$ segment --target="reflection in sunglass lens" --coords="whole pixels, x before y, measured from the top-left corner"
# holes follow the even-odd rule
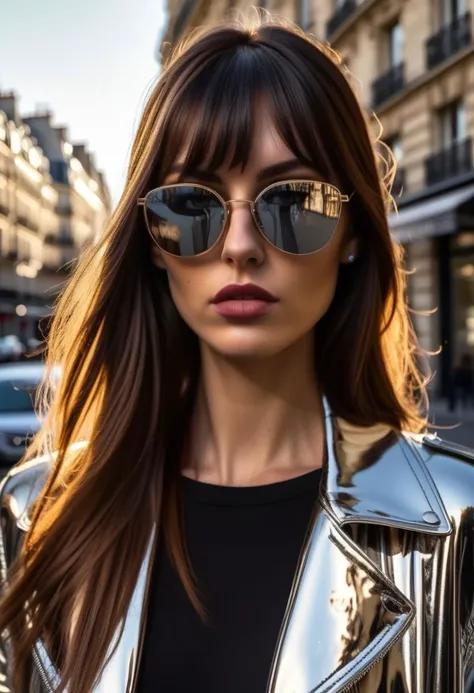
[[[279,249],[292,254],[309,254],[320,250],[331,240],[339,220],[341,208],[341,196],[336,187],[326,183],[307,181],[296,181],[273,185],[266,189],[257,199],[255,206],[257,216],[263,233],[272,244]]]
[[[225,210],[220,199],[211,191],[195,185],[179,185],[156,189],[147,195],[145,206],[145,212],[149,230],[155,241],[160,248],[176,256],[189,257],[203,253],[215,244],[221,232],[225,214]]]

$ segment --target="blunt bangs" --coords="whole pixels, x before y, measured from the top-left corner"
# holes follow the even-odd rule
[[[202,168],[213,171],[223,166],[245,168],[249,160],[253,141],[254,126],[262,107],[270,107],[276,131],[287,146],[302,163],[317,170],[328,183],[341,184],[341,171],[337,171],[328,144],[328,117],[315,101],[315,84],[305,85],[306,69],[299,69],[290,56],[283,55],[270,45],[250,40],[246,45],[233,45],[226,54],[221,54],[188,77],[185,88],[178,91],[169,107],[164,131],[161,174],[164,177],[177,156],[183,155],[183,176]]]

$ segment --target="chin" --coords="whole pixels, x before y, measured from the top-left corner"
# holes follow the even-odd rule
[[[291,335],[279,335],[275,334],[270,330],[260,330],[252,328],[251,326],[233,328],[229,333],[216,335],[198,335],[202,343],[206,345],[210,350],[226,358],[238,360],[261,359],[270,358],[286,350],[293,342],[297,341],[297,336],[293,340]]]

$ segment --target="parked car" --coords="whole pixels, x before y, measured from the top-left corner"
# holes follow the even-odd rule
[[[25,351],[25,347],[16,335],[8,335],[0,338],[0,362],[19,361]]]
[[[39,430],[41,423],[34,409],[35,395],[38,387],[44,375],[45,365],[41,362],[23,362],[0,365],[0,467],[8,467],[20,460],[24,453],[28,440]]]

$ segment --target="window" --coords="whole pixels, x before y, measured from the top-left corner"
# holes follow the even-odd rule
[[[388,67],[391,68],[399,65],[403,60],[403,32],[401,24],[398,21],[387,28],[387,49]]]
[[[17,130],[12,130],[10,134],[10,144],[12,151],[16,154],[20,153],[22,145],[21,141],[21,137]]]
[[[35,388],[39,383],[14,383],[4,380],[0,382],[0,412],[4,413],[21,412],[32,412],[34,409],[33,397]],[[4,337],[3,340],[9,339],[9,337]]]
[[[305,30],[309,30],[312,26],[312,0],[299,0],[299,15],[298,22],[301,27]]]
[[[0,214],[8,215],[9,211],[8,204],[8,182],[6,177],[0,173]]]
[[[438,115],[438,145],[440,149],[447,149],[457,142],[462,141],[466,138],[467,132],[466,111],[463,103],[459,100],[451,103],[439,110]]]
[[[59,160],[55,161],[50,161],[50,172],[53,180],[59,183],[68,184],[69,180],[68,173],[68,166],[67,162]]]
[[[452,258],[453,295],[454,317],[454,345],[456,361],[465,353],[473,353],[474,347],[474,254],[469,254],[458,257]]]
[[[450,24],[458,18],[462,16],[466,13],[466,0],[438,0],[438,22],[440,27],[442,27]]]
[[[403,153],[402,145],[402,141],[400,135],[394,135],[386,139],[386,143],[390,148],[397,163],[401,161]]]
[[[392,185],[391,193],[396,199],[401,195],[405,188],[405,174],[402,165],[403,153],[402,140],[400,134],[395,134],[390,137],[386,138],[385,142],[392,152],[395,162],[389,159],[389,164],[395,163],[395,176]],[[387,160],[387,152],[382,149],[382,156]],[[387,173],[384,169],[383,174]]]
[[[60,225],[58,237],[59,238],[61,242],[66,242],[72,239],[72,232],[70,224],[66,222],[63,219],[63,221]]]
[[[29,242],[25,238],[19,237],[17,246],[18,252],[18,258],[20,261],[29,262],[31,255],[31,250]]]

